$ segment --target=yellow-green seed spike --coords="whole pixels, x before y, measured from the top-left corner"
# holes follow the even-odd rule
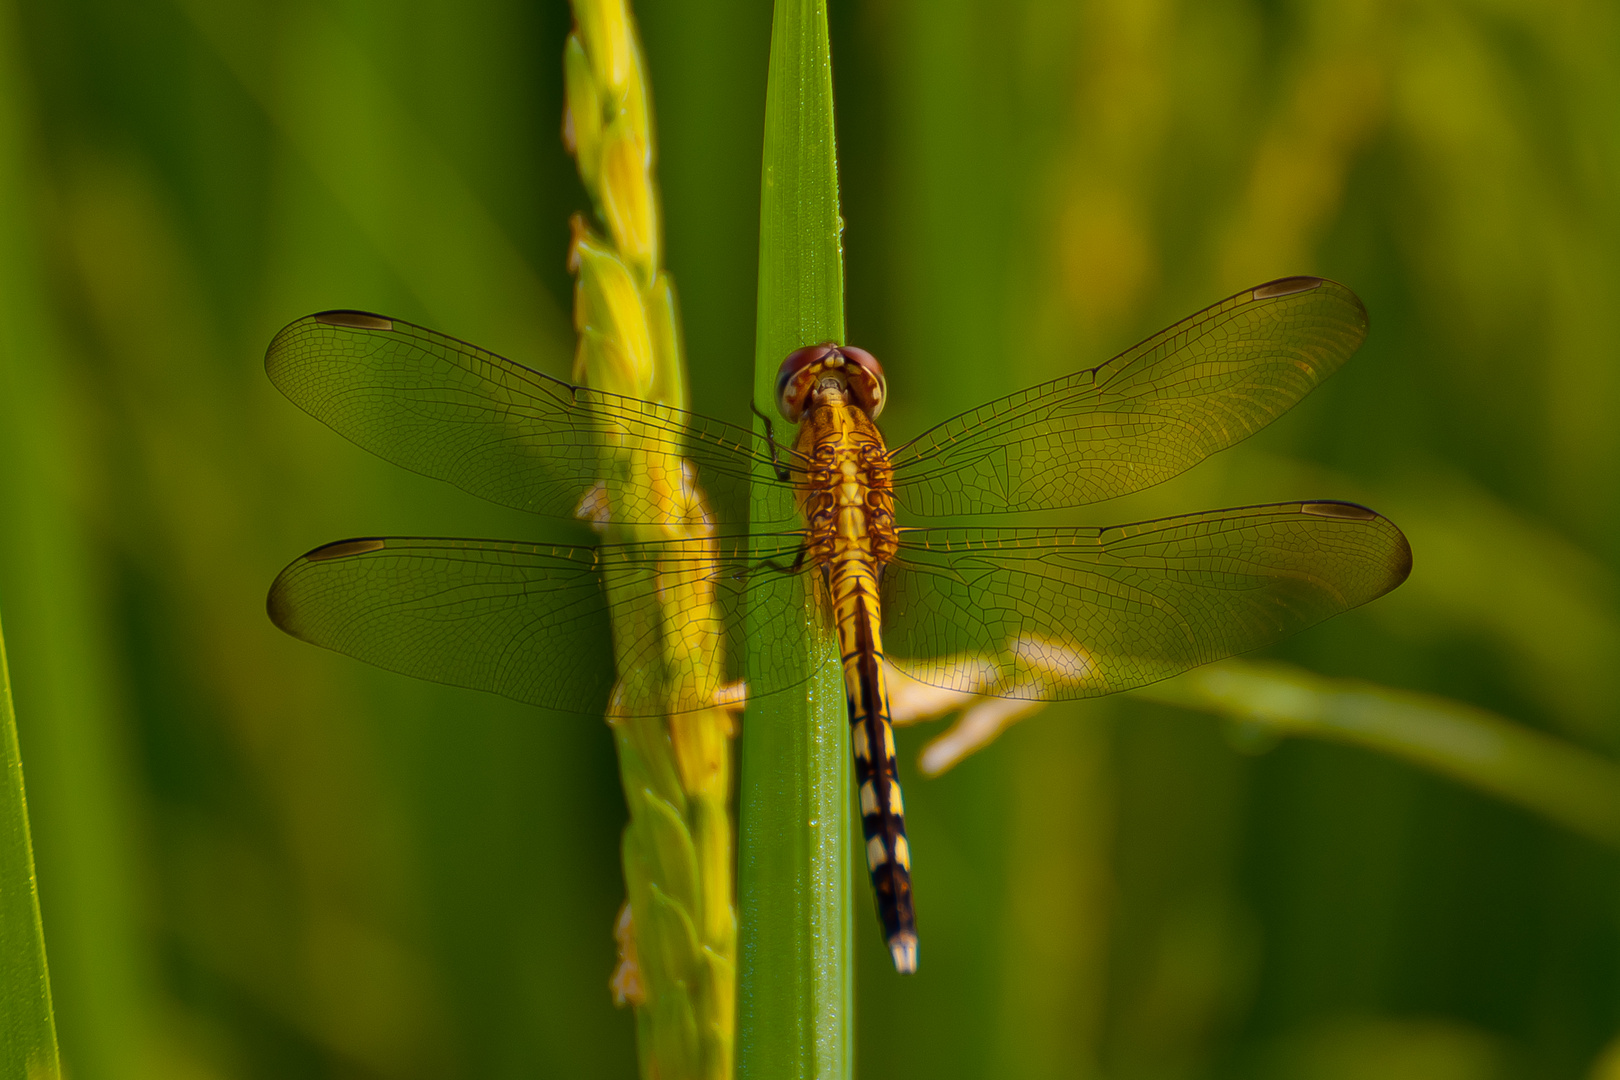
[[[600,168],[603,103],[583,47],[577,34],[571,34],[565,47],[564,60],[566,99],[564,119],[564,143],[576,159],[582,181],[589,192],[597,190]]]
[[[680,409],[687,409],[688,393],[678,306],[672,279],[662,272],[645,294],[648,328],[652,343],[653,369],[652,397],[661,402]]]
[[[602,208],[614,245],[642,282],[650,282],[658,259],[655,197],[648,181],[645,148],[628,114],[621,114],[603,131],[600,181]]]
[[[624,0],[584,0],[574,4],[575,17],[596,81],[614,98],[621,96],[629,77],[632,61],[630,17]]]
[[[698,688],[716,686],[723,664],[721,628],[713,609],[713,583],[701,563],[620,569],[603,580],[610,595],[647,597],[643,603],[616,607],[614,637],[617,641],[663,640],[662,663],[628,670],[619,664],[614,700],[626,706],[610,714],[630,816],[622,851],[629,904],[619,926],[621,965],[613,980],[614,991],[635,1008],[641,1076],[647,1080],[728,1080],[732,1073],[735,1022],[736,918],[732,902],[732,824],[728,813],[732,720],[730,710],[697,699]],[[684,408],[687,396],[674,284],[661,270],[659,198],[653,178],[654,140],[641,48],[624,0],[574,0],[576,33],[564,55],[568,100],[564,134],[599,218],[600,234],[575,217],[569,263],[576,275],[575,322],[579,337],[574,380],[598,389]],[[712,527],[703,493],[683,480],[679,444],[640,444],[613,450],[602,462],[603,485],[581,495],[581,510],[610,544],[676,537],[702,541]],[[634,527],[613,521],[614,485],[629,477],[654,494],[664,520]]]
[[[586,384],[630,396],[643,397],[651,390],[654,376],[654,358],[645,305],[631,271],[613,249],[577,226],[570,261],[576,270],[575,329],[581,334],[583,369],[576,368],[576,378]],[[601,339],[587,357],[583,345],[587,334]],[[592,369],[588,364],[599,360],[603,366]]]

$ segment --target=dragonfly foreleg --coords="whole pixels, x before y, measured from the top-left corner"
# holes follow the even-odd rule
[[[774,437],[774,425],[770,416],[758,408],[757,404],[750,399],[750,407],[754,414],[760,418],[764,426],[772,464],[778,479],[783,482],[788,482],[790,478],[789,470],[782,463],[779,452],[779,446]]]

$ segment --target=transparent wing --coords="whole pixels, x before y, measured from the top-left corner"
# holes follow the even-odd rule
[[[366,538],[325,545],[288,565],[271,587],[267,605],[273,622],[291,635],[386,669],[426,680],[488,691],[546,708],[600,716],[615,681],[615,666],[626,675],[620,706],[629,714],[683,711],[710,706],[722,698],[741,672],[745,590],[762,590],[760,602],[781,607],[782,620],[765,620],[754,630],[762,655],[757,694],[775,693],[803,680],[804,664],[792,654],[806,599],[803,577],[792,571],[803,537],[793,534],[600,546],[537,545],[496,541],[425,538]]]
[[[1103,529],[905,530],[898,558],[884,569],[882,593],[885,654],[907,673],[927,684],[983,695],[1031,699],[1061,699],[1101,695],[1151,683],[1209,662],[1258,648],[1378,597],[1404,581],[1411,567],[1410,548],[1397,527],[1371,510],[1342,502],[1311,502],[1245,507]]]
[[[1002,398],[947,421],[891,452],[896,500],[910,512],[927,516],[994,513],[1076,506],[1115,497],[1160,483],[1255,432],[1283,413],[1340,366],[1360,345],[1368,329],[1365,310],[1353,293],[1334,281],[1296,276],[1246,290],[1163,331],[1100,366]]]
[[[387,460],[504,505],[549,516],[572,517],[599,482],[608,482],[608,504],[594,507],[619,522],[656,524],[680,515],[670,507],[693,479],[733,519],[745,512],[747,488],[756,465],[769,462],[769,445],[745,428],[637,399],[576,387],[459,340],[399,320],[339,310],[300,318],[278,333],[266,353],[266,369],[273,383],[300,407],[362,447]],[[683,475],[682,458],[696,465],[696,477]]]

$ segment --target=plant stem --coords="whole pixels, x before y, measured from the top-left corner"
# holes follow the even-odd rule
[[[744,1080],[799,1078],[849,1078],[853,1060],[850,775],[844,698],[831,629],[811,591],[813,577],[805,575],[801,656],[806,691],[749,704],[742,738],[740,807],[738,1065]],[[844,340],[843,276],[828,32],[824,0],[777,0],[774,13],[764,145],[754,400],[757,408],[773,415],[776,368],[789,351],[808,343]],[[749,611],[751,642],[763,639],[752,627],[783,618],[779,607]],[[756,518],[781,520],[781,507],[756,507]]]

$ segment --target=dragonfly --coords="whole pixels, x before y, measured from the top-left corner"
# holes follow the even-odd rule
[[[270,378],[294,403],[371,453],[503,505],[557,518],[584,517],[650,527],[657,538],[581,545],[419,537],[363,537],[321,546],[292,562],[273,583],[267,604],[274,623],[296,637],[406,675],[495,693],[551,710],[598,715],[620,681],[637,670],[684,684],[656,709],[711,708],[741,679],[744,650],[752,651],[747,698],[795,692],[808,678],[801,648],[806,603],[819,604],[837,633],[868,866],[891,961],[902,974],[916,971],[918,940],[887,682],[891,664],[926,685],[984,695],[1055,701],[1116,693],[1266,645],[1388,593],[1409,575],[1412,551],[1398,527],[1365,506],[1329,500],[1249,506],[1100,528],[901,526],[900,517],[949,519],[1079,507],[1163,482],[1269,424],[1340,367],[1365,339],[1367,312],[1349,288],[1319,277],[1290,277],[1247,289],[1185,319],[1103,363],[987,403],[889,448],[875,422],[889,393],[881,364],[866,350],[834,343],[803,346],[784,360],[777,384],[780,417],[799,428],[793,444],[779,443],[769,419],[757,430],[651,402],[566,383],[499,355],[398,319],[354,311],[323,312],[293,322],[277,334],[265,357]],[[720,664],[671,662],[668,637],[635,621],[632,611],[673,580],[701,583],[707,601],[690,618],[709,620],[727,644]],[[665,534],[672,490],[708,492],[704,530]],[[646,451],[633,471],[609,466],[629,451]]]

